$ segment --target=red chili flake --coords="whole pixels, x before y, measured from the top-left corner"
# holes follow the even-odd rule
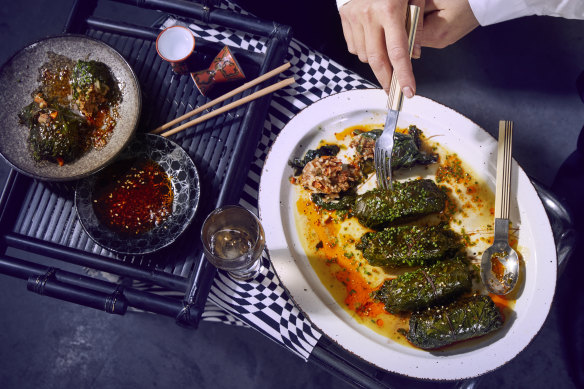
[[[134,235],[146,232],[163,223],[172,214],[173,192],[170,178],[164,171],[160,165],[151,159],[123,160],[106,169],[95,184],[96,192],[92,203],[98,219],[110,229],[124,235]]]

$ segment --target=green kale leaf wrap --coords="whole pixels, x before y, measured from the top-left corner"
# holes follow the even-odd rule
[[[432,213],[437,213],[444,210],[447,196],[432,179],[422,179],[403,182],[394,182],[392,190],[375,189],[358,196],[353,209],[353,213],[363,225],[376,230],[422,217]]]
[[[394,146],[392,152],[391,168],[395,170],[402,168],[409,168],[416,165],[426,165],[434,163],[438,160],[438,154],[428,154],[421,150],[422,143],[420,137],[422,132],[415,126],[412,125],[408,127],[408,134],[396,132],[394,135]]]
[[[30,129],[29,137],[28,139],[33,157],[36,161],[47,160],[53,162],[66,163],[71,162],[79,158],[84,151],[86,146],[83,140],[83,136],[87,131],[87,125],[85,119],[65,107],[54,105],[42,109],[35,103],[31,103],[20,112],[19,117],[21,123],[27,125]]]
[[[345,211],[351,209],[354,203],[356,198],[356,194],[352,191],[347,191],[340,194],[338,199],[329,200],[325,200],[325,195],[318,193],[311,193],[311,199],[314,204],[322,208],[330,211],[334,210],[341,211]]]
[[[394,144],[392,152],[391,166],[393,170],[412,167],[416,165],[426,165],[434,163],[438,160],[438,155],[429,153],[422,150],[422,142],[421,138],[422,132],[414,125],[408,126],[408,133],[396,132],[394,135]],[[370,131],[355,130],[354,134],[359,136],[355,142],[356,151],[362,156],[360,165],[364,174],[368,174],[375,171],[373,160],[373,151],[375,143],[382,133],[384,129],[374,129]]]
[[[118,87],[107,65],[103,63],[95,61],[86,61],[78,60],[74,68],[71,77],[71,82],[72,94],[79,109],[86,117],[93,117],[103,108],[112,106],[120,100],[121,95]]]
[[[340,147],[336,145],[323,145],[316,149],[312,150],[308,150],[303,158],[296,158],[289,161],[288,163],[294,170],[294,175],[297,176],[301,174],[306,164],[315,159],[324,156],[335,156],[340,152]]]
[[[356,247],[362,251],[364,257],[371,265],[389,267],[424,266],[432,264],[446,257],[450,257],[458,251],[462,246],[460,235],[455,232],[445,223],[433,226],[421,226],[409,225],[394,227],[389,227],[379,232],[369,232],[363,235]]]
[[[485,335],[498,329],[503,325],[503,317],[490,297],[485,295],[476,295],[471,297],[460,299],[446,306],[438,306],[419,312],[413,313],[409,322],[410,327],[407,338],[413,345],[423,349],[434,349],[446,346],[458,342]]]
[[[74,66],[71,78],[71,84],[73,97],[77,99],[81,96],[89,93],[93,91],[103,96],[108,103],[114,102],[118,97],[119,90],[117,90],[116,83],[107,65],[101,62],[91,60],[89,61],[78,60]]]
[[[434,305],[447,303],[462,295],[471,291],[472,283],[468,267],[460,258],[440,262],[430,267],[425,267],[404,274],[394,279],[385,281],[381,287],[373,293],[373,298],[384,303],[387,312],[396,313],[418,311]]]

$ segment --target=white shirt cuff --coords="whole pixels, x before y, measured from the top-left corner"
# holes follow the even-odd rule
[[[481,26],[485,26],[525,16],[534,14],[535,10],[531,9],[524,0],[469,0],[469,4],[476,18]]]
[[[338,10],[339,9],[345,4],[349,2],[351,0],[336,0],[337,6]]]
[[[561,17],[572,19],[584,19],[584,0],[468,0],[472,10],[480,25],[484,26],[530,15],[543,15]]]
[[[584,1],[580,0],[559,0],[551,1],[542,2],[541,7],[541,13],[538,12],[537,14],[542,15],[546,15],[553,16],[562,17],[570,19],[584,19]]]

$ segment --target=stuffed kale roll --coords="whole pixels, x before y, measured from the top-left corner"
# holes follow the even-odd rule
[[[80,157],[86,148],[83,137],[88,131],[85,119],[67,108],[57,105],[49,105],[40,94],[35,97],[35,101],[24,108],[19,115],[20,122],[28,126],[30,130],[28,139],[33,158],[37,161],[45,160],[56,162],[60,165],[71,162]],[[44,102],[43,109],[36,101]]]
[[[403,182],[394,182],[392,190],[375,189],[358,196],[353,209],[353,213],[363,225],[375,229],[380,229],[390,225],[416,219],[429,214],[443,211],[446,200],[446,195],[431,179],[422,179]]]
[[[120,99],[120,92],[108,66],[101,62],[91,60],[87,61],[79,60],[75,65],[71,77],[72,94],[79,109],[86,117],[94,117],[101,108],[111,106],[117,103]]]
[[[390,227],[378,232],[369,232],[363,235],[357,246],[363,253],[364,258],[372,265],[377,266],[395,267],[414,266],[426,266],[446,257],[450,257],[462,247],[460,236],[445,223],[433,226],[408,226]]]
[[[393,150],[391,163],[392,169],[407,168],[417,165],[426,165],[434,163],[438,160],[438,154],[430,154],[423,151],[421,137],[422,131],[415,126],[411,125],[408,129],[408,134],[396,132],[394,135],[395,142]]]
[[[469,270],[466,264],[459,258],[440,262],[430,267],[421,268],[384,282],[380,289],[373,293],[374,298],[384,303],[387,311],[393,313],[409,312],[421,310],[434,305],[447,303],[465,293],[470,292],[472,284]]]
[[[394,146],[392,152],[391,166],[393,170],[412,167],[416,165],[428,165],[434,163],[438,160],[438,155],[426,152],[422,148],[422,131],[412,124],[408,129],[408,133],[395,132],[394,137]],[[359,164],[363,174],[367,175],[375,171],[374,162],[374,150],[377,139],[381,136],[383,129],[374,129],[370,131],[355,130],[353,133],[355,137],[351,143],[351,147],[354,147],[356,151],[356,160]]]
[[[503,317],[490,297],[483,295],[476,295],[471,297],[458,300],[446,306],[439,306],[412,314],[409,324],[410,328],[406,338],[415,346],[425,349],[434,349],[449,345],[456,342],[478,337],[499,329],[503,323]]]

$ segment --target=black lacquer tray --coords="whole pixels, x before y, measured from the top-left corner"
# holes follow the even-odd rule
[[[96,245],[81,228],[73,203],[75,182],[54,184],[35,180],[12,170],[3,186],[0,208],[0,272],[26,280],[30,291],[117,314],[124,314],[129,307],[174,317],[179,324],[197,327],[216,270],[204,258],[198,232],[207,213],[219,206],[238,202],[251,161],[260,138],[270,99],[269,95],[175,135],[171,139],[187,151],[196,164],[201,180],[201,200],[194,222],[174,244],[155,253],[138,256],[117,255]],[[215,96],[202,97],[189,76],[177,76],[156,53],[155,42],[160,26],[141,26],[95,16],[99,0],[76,0],[63,33],[84,35],[103,41],[119,52],[128,62],[138,77],[142,93],[142,110],[138,132],[146,132],[207,102]],[[172,17],[181,22],[215,26],[252,35],[266,43],[266,50],[261,53],[230,47],[250,80],[282,64],[291,38],[291,31],[289,27],[243,15],[224,9],[215,8],[211,1],[202,4],[181,0],[113,0],[126,5],[161,12],[160,21]],[[196,38],[196,60],[201,68],[205,68],[224,45],[204,38]],[[225,101],[223,105],[263,88],[266,84],[260,85]],[[173,297],[149,291],[157,288],[174,291]],[[134,287],[138,284],[153,286],[149,289]]]

